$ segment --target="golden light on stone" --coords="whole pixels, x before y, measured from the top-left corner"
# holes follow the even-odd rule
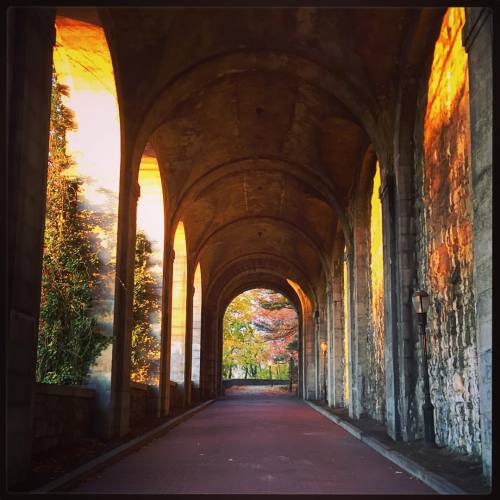
[[[300,301],[303,308],[307,301],[308,300],[306,295],[303,291],[299,284],[294,281],[290,279],[287,279],[288,284],[293,288],[299,298]]]
[[[344,321],[344,337],[343,341],[344,353],[344,405],[347,406],[349,399],[349,386],[350,382],[349,375],[349,307],[348,297],[349,299],[348,280],[348,270],[347,261],[345,258],[343,265],[343,299]],[[344,246],[344,256],[347,250]]]
[[[427,105],[424,123],[424,198],[428,213],[426,218],[429,228],[429,274],[431,278],[431,293],[436,292],[444,293],[448,286],[449,277],[459,261],[464,272],[472,261],[472,232],[469,201],[470,178],[470,139],[467,54],[462,45],[461,31],[465,21],[465,8],[449,8],[444,17],[439,37],[436,43],[431,72],[428,84]]]
[[[374,360],[376,367],[376,372],[380,379],[379,383],[383,383],[382,377],[384,372],[384,277],[383,254],[382,213],[382,209],[379,192],[381,182],[379,161],[377,161],[375,174],[373,182],[373,188],[371,200],[370,231],[370,268],[371,290],[371,312],[374,340]]]
[[[480,453],[481,444],[477,436],[480,425],[478,375],[475,346],[475,300],[473,288],[472,199],[471,172],[468,56],[462,44],[462,31],[465,21],[464,7],[447,8],[435,47],[428,84],[427,103],[423,125],[424,145],[421,179],[422,210],[420,231],[423,236],[419,258],[424,266],[418,281],[431,297],[427,318],[430,393],[438,415],[446,408],[444,415],[436,423],[436,441],[438,445],[448,444],[471,453]],[[443,380],[451,381],[457,372],[468,389],[467,403],[460,407],[455,404],[457,394],[450,383],[442,384]]]

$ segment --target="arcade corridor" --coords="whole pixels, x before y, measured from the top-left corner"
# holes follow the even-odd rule
[[[184,494],[436,494],[434,491],[316,412],[297,398],[285,395],[246,395],[217,401],[174,429],[112,465],[84,480],[67,492],[93,494],[127,494],[132,493],[159,494],[163,493]]]
[[[6,447],[6,489],[20,490],[33,479],[35,461],[92,440],[107,444],[129,439],[133,433],[212,400],[217,400],[174,430],[78,488],[201,491],[190,465],[209,490],[401,493],[429,490],[307,406],[315,401],[355,422],[372,420],[389,443],[434,449],[473,465],[484,489],[492,483],[492,250],[493,8],[459,6],[359,8],[103,7],[10,7],[7,18],[7,175],[8,241],[5,355]],[[297,399],[222,399],[225,379],[235,376],[259,380],[277,373],[297,390]],[[225,313],[242,293],[262,289],[282,302],[261,298],[262,320],[243,321],[245,314],[236,310],[227,349],[224,341]],[[260,327],[260,349],[244,349]]]

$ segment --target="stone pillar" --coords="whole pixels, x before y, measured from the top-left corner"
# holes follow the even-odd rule
[[[170,340],[171,324],[172,292],[172,272],[175,253],[169,240],[170,231],[165,230],[164,247],[163,270],[162,293],[162,307],[161,330],[160,376],[160,416],[164,416],[168,415],[170,407]]]
[[[477,346],[479,358],[480,386],[481,440],[482,450],[483,473],[490,485],[492,476],[492,398],[491,394],[492,382],[492,195],[492,124],[493,104],[492,100],[493,78],[492,54],[493,48],[493,19],[491,7],[472,8],[466,8],[466,22],[462,32],[463,45],[468,54],[470,101],[472,191],[473,215],[473,247],[474,257],[473,280],[476,312]]]
[[[318,381],[317,398],[323,401],[325,397],[325,391],[327,400],[328,400],[329,373],[331,373],[329,366],[331,355],[331,351],[329,341],[329,325],[327,319],[327,313],[328,303],[321,303],[321,308],[319,312],[317,349],[318,361]],[[327,349],[326,354],[323,354],[321,347],[322,342],[327,342]],[[324,296],[326,301],[327,297],[325,292]]]
[[[351,395],[349,407],[349,414],[351,418],[360,418],[364,411],[363,403],[366,389],[367,354],[367,333],[369,326],[369,280],[368,255],[369,249],[367,243],[369,239],[361,217],[357,216],[358,223],[354,230],[354,251],[349,264],[351,270],[350,277],[351,303],[352,307],[351,324],[355,326],[351,330],[351,347],[350,351],[351,381]]]
[[[326,310],[326,339],[328,347],[327,352],[327,401],[329,406],[333,406],[334,396],[335,377],[334,368],[334,357],[335,353],[334,342],[333,314],[332,291],[331,285],[327,281],[326,292],[326,302],[325,306]]]
[[[334,261],[334,272],[332,290],[332,323],[331,328],[332,350],[332,388],[330,406],[339,407],[344,406],[344,345],[343,341],[344,333],[343,305],[342,282],[343,274],[342,261]]]
[[[192,369],[192,349],[193,317],[194,275],[194,271],[189,263],[192,259],[189,259],[188,264],[189,267],[187,275],[187,286],[186,309],[186,327],[185,350],[185,363],[184,384],[185,388],[184,397],[184,405],[189,406],[191,402]]]
[[[303,395],[304,399],[312,400],[316,399],[317,395],[316,393],[317,387],[316,357],[317,353],[315,338],[316,329],[314,325],[313,313],[310,311],[305,314],[303,320],[303,344],[302,367],[302,371],[304,379],[304,393]]]
[[[138,199],[140,195],[140,186],[130,172],[120,184],[120,207],[119,212],[115,296],[114,320],[110,394],[110,405],[109,410],[105,407],[107,399],[103,393],[106,389],[102,384],[97,384],[97,395],[100,402],[100,414],[109,415],[110,428],[101,429],[101,433],[108,437],[125,435],[129,432],[130,396],[131,334],[133,322],[133,299],[135,256],[136,216]],[[129,170],[125,167],[121,172]]]
[[[6,485],[8,489],[26,479],[29,470],[32,450],[33,403],[34,399],[37,335],[39,318],[48,157],[48,145],[50,110],[52,53],[55,40],[55,8],[17,8],[11,7],[7,13],[7,114],[8,118],[7,141],[8,165],[8,259],[7,280],[6,377]]]
[[[395,241],[395,231],[394,182],[393,176],[386,176],[380,189],[380,196],[382,207],[383,237],[384,293],[384,325],[385,331],[384,340],[385,344],[386,408],[386,423],[387,433],[395,440],[399,439],[400,435],[398,406],[399,386],[398,334],[397,327],[396,274]]]

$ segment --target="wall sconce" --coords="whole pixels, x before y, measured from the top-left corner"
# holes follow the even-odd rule
[[[430,304],[430,299],[428,294],[423,290],[416,290],[412,297],[413,306],[417,315],[421,339],[422,359],[424,383],[424,393],[425,401],[422,407],[424,418],[424,441],[427,446],[435,446],[434,413],[434,408],[431,402],[430,395],[427,346],[426,327],[427,312]]]

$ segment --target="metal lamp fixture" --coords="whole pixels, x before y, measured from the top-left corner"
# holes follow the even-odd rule
[[[421,339],[422,358],[424,385],[424,393],[425,401],[423,405],[424,427],[424,440],[426,445],[431,446],[435,446],[434,413],[434,408],[431,402],[429,382],[427,345],[426,330],[426,325],[427,313],[430,303],[429,295],[423,290],[416,290],[412,297],[413,304],[418,320]]]
[[[416,290],[412,296],[412,300],[414,308],[417,314],[426,314],[430,304],[430,299],[428,294],[423,290]]]
[[[327,399],[326,380],[326,360],[327,346],[327,342],[323,341],[322,341],[320,345],[321,346],[321,350],[323,354],[324,375],[323,386],[323,397],[325,404],[327,403]]]

